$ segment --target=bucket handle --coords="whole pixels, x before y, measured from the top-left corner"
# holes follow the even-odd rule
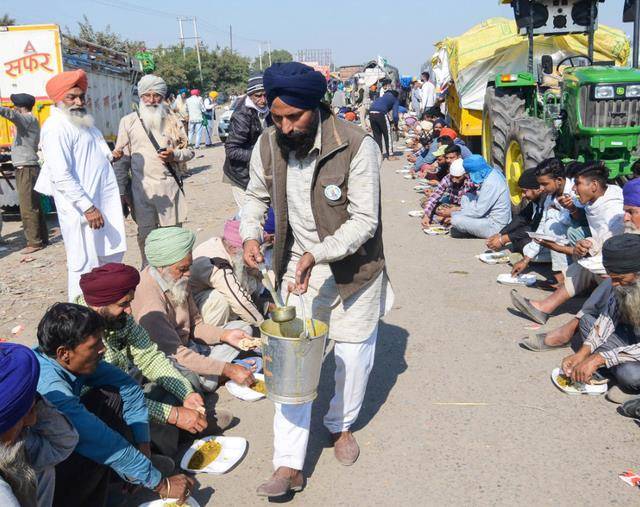
[[[306,311],[303,296],[300,292],[298,295],[299,297],[301,309],[303,324],[304,334],[304,338],[309,339],[310,337],[307,324]]]

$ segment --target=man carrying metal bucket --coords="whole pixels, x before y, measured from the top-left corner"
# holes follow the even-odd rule
[[[252,153],[247,199],[242,211],[241,234],[243,238],[245,263],[254,268],[263,260],[259,248],[262,235],[261,227],[269,204],[274,208],[276,225],[273,253],[273,268],[280,289],[304,294],[306,314],[329,324],[329,338],[335,341],[335,394],[323,422],[333,437],[335,457],[344,465],[351,465],[358,459],[359,447],[350,430],[361,408],[370,371],[373,366],[379,319],[393,304],[393,293],[386,274],[382,239],[379,176],[382,155],[374,140],[357,126],[337,119],[321,101],[326,91],[326,81],[322,74],[301,63],[291,62],[274,65],[265,71],[263,80],[274,125],[263,132]],[[311,402],[295,404],[276,403],[274,423],[274,475],[258,488],[257,495],[275,497],[303,489],[304,481],[302,472],[309,435]]]

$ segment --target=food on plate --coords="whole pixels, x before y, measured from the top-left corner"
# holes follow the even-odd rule
[[[197,449],[189,460],[188,468],[194,470],[205,468],[216,459],[222,450],[222,446],[216,441],[212,439],[206,442]]]
[[[266,383],[262,380],[257,380],[249,387],[253,390],[259,393],[267,395]]]
[[[261,339],[259,338],[244,338],[240,340],[239,344],[239,348],[244,351],[248,351],[249,350],[260,346],[261,344]]]
[[[167,503],[165,503],[164,502],[163,507],[188,507],[188,504],[180,504],[176,502],[171,502]]]
[[[557,376],[556,380],[558,384],[559,385],[563,387],[568,387],[573,385],[573,381],[562,373],[561,373]]]

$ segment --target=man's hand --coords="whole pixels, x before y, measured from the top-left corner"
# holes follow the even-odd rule
[[[183,403],[183,407],[195,410],[197,411],[205,408],[204,400],[200,394],[196,392],[193,392],[185,397]]]
[[[256,382],[253,376],[253,371],[255,371],[255,366],[250,369],[248,369],[240,365],[231,363],[226,363],[221,374],[226,377],[240,385],[244,385],[249,386]]]
[[[150,443],[148,442],[142,442],[144,443],[139,443],[137,447],[139,451],[143,454],[148,458],[152,457],[151,456],[151,450]]]
[[[168,419],[169,424],[172,424],[181,429],[194,434],[201,432],[208,427],[206,416],[201,412],[190,408],[180,407],[173,407]]]
[[[429,227],[431,224],[431,218],[425,215],[422,219],[422,220],[421,224],[423,228]]]
[[[115,162],[119,160],[123,155],[123,150],[119,148],[118,149],[114,149],[112,152],[112,162]]]
[[[450,217],[454,208],[443,206],[439,206],[436,211],[436,214],[441,217],[446,218],[446,217]]]
[[[258,264],[264,262],[264,258],[260,250],[260,245],[258,241],[254,240],[248,240],[244,243],[243,250],[243,258],[246,265],[251,268],[259,269]]]
[[[167,147],[162,151],[158,153],[158,156],[163,163],[169,163],[174,161],[174,152],[173,148],[169,147]]]
[[[571,212],[575,211],[576,208],[572,198],[569,194],[563,194],[562,196],[558,197],[557,198],[558,203],[563,207]]]
[[[487,239],[486,244],[487,248],[488,248],[494,251],[498,251],[498,250],[502,249],[503,245],[501,239],[501,234],[496,234],[492,236],[491,236]]]
[[[94,206],[93,206],[84,212],[85,217],[88,222],[91,229],[101,229],[104,225],[104,219],[99,209]]]
[[[304,294],[307,290],[312,270],[315,264],[315,259],[311,253],[305,252],[298,262],[295,274],[295,286],[290,283],[288,288],[290,292],[297,294]]]
[[[581,258],[587,256],[592,245],[591,241],[586,239],[582,239],[577,242],[574,248],[574,256]]]
[[[512,269],[511,276],[514,277],[518,276],[523,270],[527,268],[529,264],[529,260],[526,257],[521,260],[515,264],[514,264]]]
[[[571,375],[572,380],[585,384],[589,382],[597,369],[601,366],[605,364],[605,360],[603,356],[598,353],[593,353],[581,362],[573,367]]]
[[[186,503],[187,499],[190,495],[195,483],[195,479],[182,474],[177,474],[166,479],[162,478],[154,490],[162,498],[168,498],[170,493],[170,498],[177,498],[179,505]]]
[[[563,359],[561,364],[561,368],[565,376],[572,376],[573,369],[580,363],[583,361],[591,354],[589,346],[582,346],[579,351],[573,354],[568,356]]]
[[[416,161],[416,156],[412,154],[408,154],[406,157],[408,161],[408,162],[413,163],[417,162]]]
[[[240,349],[239,343],[243,339],[251,339],[251,336],[246,333],[240,329],[228,329],[223,332],[220,338],[221,342],[227,343],[235,348]]]

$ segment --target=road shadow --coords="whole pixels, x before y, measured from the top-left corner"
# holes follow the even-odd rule
[[[358,418],[351,430],[357,431],[365,427],[378,413],[386,401],[398,378],[407,368],[405,356],[409,334],[406,329],[380,321],[374,364],[369,379],[364,401]],[[330,434],[323,424],[323,418],[328,409],[330,401],[334,393],[335,356],[332,349],[326,358],[322,369],[318,396],[313,405],[310,435],[304,471],[306,477],[312,476],[323,449],[332,446]]]
[[[213,167],[210,165],[200,165],[202,166],[197,166],[189,169],[187,173],[184,176],[185,179],[196,175],[207,170],[211,169]]]

